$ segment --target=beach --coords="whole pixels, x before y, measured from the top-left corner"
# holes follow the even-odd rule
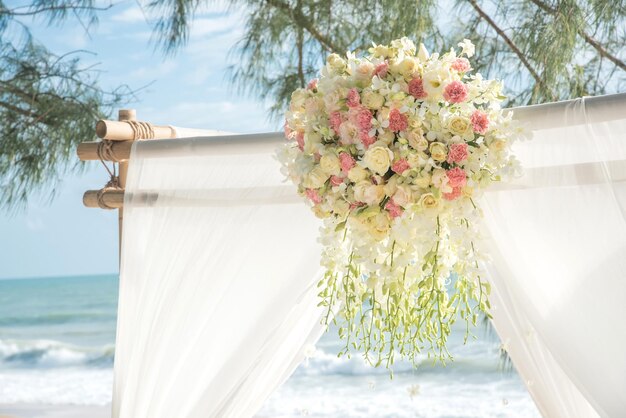
[[[101,418],[110,417],[116,320],[117,276],[71,277],[17,280],[0,280],[0,417],[23,418]],[[514,371],[503,369],[500,364],[498,339],[484,325],[474,329],[477,339],[463,346],[463,333],[455,328],[448,344],[456,359],[446,367],[434,366],[426,357],[417,369],[406,363],[396,362],[393,380],[384,368],[372,369],[359,358],[336,358],[342,343],[332,329],[318,342],[314,355],[299,367],[291,378],[268,399],[257,416],[261,418],[314,417],[324,418],[375,417],[472,418],[495,417],[536,418],[540,417],[522,382]]]

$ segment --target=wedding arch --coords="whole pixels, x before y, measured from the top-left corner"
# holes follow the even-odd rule
[[[104,189],[85,192],[85,206],[120,210],[120,284],[113,406],[114,418],[205,417],[244,417],[254,415],[268,396],[292,373],[304,357],[304,346],[315,343],[324,330],[315,286],[322,272],[319,264],[320,244],[316,241],[319,224],[284,178],[274,157],[276,147],[285,141],[283,133],[233,134],[158,126],[136,120],[134,111],[120,111],[120,121],[99,121],[95,131],[102,140],[78,145],[79,159],[119,163],[119,173]],[[491,274],[493,324],[543,417],[621,417],[626,410],[626,303],[626,93],[514,108],[514,116],[532,131],[534,140],[516,143],[515,151],[525,168],[524,176],[486,191],[481,203],[485,214],[482,225],[493,261],[488,267]]]

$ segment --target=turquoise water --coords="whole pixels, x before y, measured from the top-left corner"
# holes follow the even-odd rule
[[[384,369],[371,369],[358,358],[348,359],[335,357],[341,345],[332,329],[317,344],[315,355],[299,367],[294,374],[264,405],[258,417],[426,417],[441,418],[464,417],[540,417],[522,383],[514,371],[503,371],[499,365],[498,339],[482,327],[475,331],[479,338],[468,345],[462,345],[462,333],[453,332],[449,344],[456,360],[447,367],[431,367],[426,360],[416,371],[406,364],[397,363],[393,381]],[[20,403],[100,405],[110,404],[114,355],[118,279],[116,275],[8,280],[0,280],[0,415],[2,404]]]

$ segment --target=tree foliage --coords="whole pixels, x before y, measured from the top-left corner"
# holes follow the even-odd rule
[[[477,46],[475,68],[486,77],[503,79],[510,95],[508,105],[531,104],[613,92],[623,89],[626,79],[626,67],[623,47],[626,43],[626,0],[425,0],[408,1],[394,0],[234,0],[230,7],[245,10],[246,22],[245,34],[233,51],[239,63],[232,67],[232,82],[243,92],[273,101],[274,116],[282,113],[292,91],[316,75],[325,57],[332,52],[343,54],[348,50],[364,51],[373,43],[384,43],[404,35],[424,44],[432,51],[446,50],[464,38],[470,38]],[[190,23],[199,7],[211,0],[153,0],[148,6],[160,16],[156,35],[166,50],[171,52],[186,41]]]
[[[125,87],[108,93],[99,87],[95,69],[83,66],[78,51],[61,56],[54,55],[32,37],[28,26],[21,21],[21,17],[39,17],[49,24],[60,22],[69,17],[77,19],[86,26],[95,22],[98,9],[92,0],[34,0],[30,5],[10,9],[0,0],[0,208],[11,209],[22,206],[34,191],[43,191],[50,197],[54,192],[54,186],[66,172],[79,169],[83,166],[75,162],[75,148],[78,143],[93,138],[95,122],[108,114],[129,92]]]

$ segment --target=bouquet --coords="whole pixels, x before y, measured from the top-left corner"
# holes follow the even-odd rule
[[[360,351],[370,364],[390,367],[398,356],[419,364],[422,352],[444,363],[452,357],[445,346],[453,324],[459,318],[465,322],[467,339],[481,312],[489,317],[489,283],[481,274],[481,262],[488,257],[478,248],[479,234],[477,224],[481,214],[478,202],[481,192],[519,170],[519,164],[510,152],[510,146],[522,133],[511,114],[500,109],[502,83],[472,73],[469,59],[475,51],[469,39],[459,43],[461,53],[429,54],[422,44],[418,48],[406,37],[385,45],[373,45],[366,57],[330,55],[318,79],[312,80],[307,87],[293,92],[285,124],[286,143],[278,151],[284,172],[310,204],[315,215],[324,220],[320,238],[323,245],[322,264],[326,272],[319,284],[320,304],[327,309],[325,324],[335,322],[345,345],[339,355]]]

